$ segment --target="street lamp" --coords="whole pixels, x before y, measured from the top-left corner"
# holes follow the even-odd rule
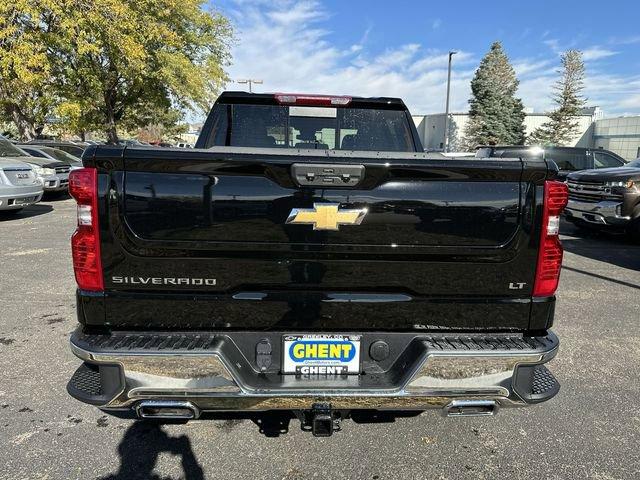
[[[252,85],[255,84],[263,84],[263,80],[251,79],[239,79],[235,81],[240,84],[248,84],[249,86],[249,92],[252,93]]]
[[[449,125],[449,112],[450,90],[451,75],[452,59],[453,55],[457,54],[457,51],[449,51],[448,58],[448,75],[447,84],[446,103],[445,112],[444,135],[444,140],[443,144],[444,148],[444,152],[448,152],[449,140],[449,131],[448,133]]]

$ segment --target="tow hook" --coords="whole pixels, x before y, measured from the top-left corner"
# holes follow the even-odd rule
[[[301,422],[301,428],[305,431],[311,431],[314,437],[330,437],[336,431],[341,430],[340,421],[340,417],[336,411],[332,410],[330,403],[314,403],[310,411],[300,412],[299,418]]]

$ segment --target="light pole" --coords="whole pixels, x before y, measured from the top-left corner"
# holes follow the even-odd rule
[[[449,125],[449,112],[450,90],[451,75],[452,59],[453,55],[457,54],[457,51],[449,51],[448,58],[448,73],[447,84],[446,103],[445,112],[444,135],[444,143],[443,141],[444,152],[448,152],[449,140],[449,131],[448,133]]]
[[[248,84],[249,86],[249,92],[252,93],[252,85],[255,84],[263,84],[263,80],[251,79],[240,79],[235,81],[240,84]]]

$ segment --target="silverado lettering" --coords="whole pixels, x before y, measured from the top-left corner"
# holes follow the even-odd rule
[[[111,279],[113,284],[118,284],[145,285],[149,284],[156,285],[181,285],[204,286],[216,286],[216,279],[206,278],[186,278],[164,277],[134,277],[112,276]]]
[[[70,188],[82,218],[72,239],[79,325],[71,339],[72,350],[83,362],[67,386],[70,395],[114,415],[162,419],[197,419],[202,412],[271,410],[293,412],[314,435],[330,435],[335,425],[356,410],[443,410],[446,415],[493,415],[499,408],[525,406],[551,399],[560,386],[545,365],[557,354],[559,342],[552,330],[562,255],[558,234],[559,217],[567,201],[567,186],[556,180],[557,166],[541,158],[454,158],[424,153],[409,111],[400,99],[226,92],[218,98],[205,123],[195,149],[89,146],[83,157],[84,168],[71,172]]]

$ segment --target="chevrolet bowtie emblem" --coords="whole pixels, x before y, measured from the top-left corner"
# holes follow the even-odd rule
[[[367,213],[367,208],[355,209],[340,209],[339,204],[329,203],[314,203],[313,209],[292,209],[286,221],[287,224],[312,224],[314,230],[338,230],[340,225],[359,225]]]

